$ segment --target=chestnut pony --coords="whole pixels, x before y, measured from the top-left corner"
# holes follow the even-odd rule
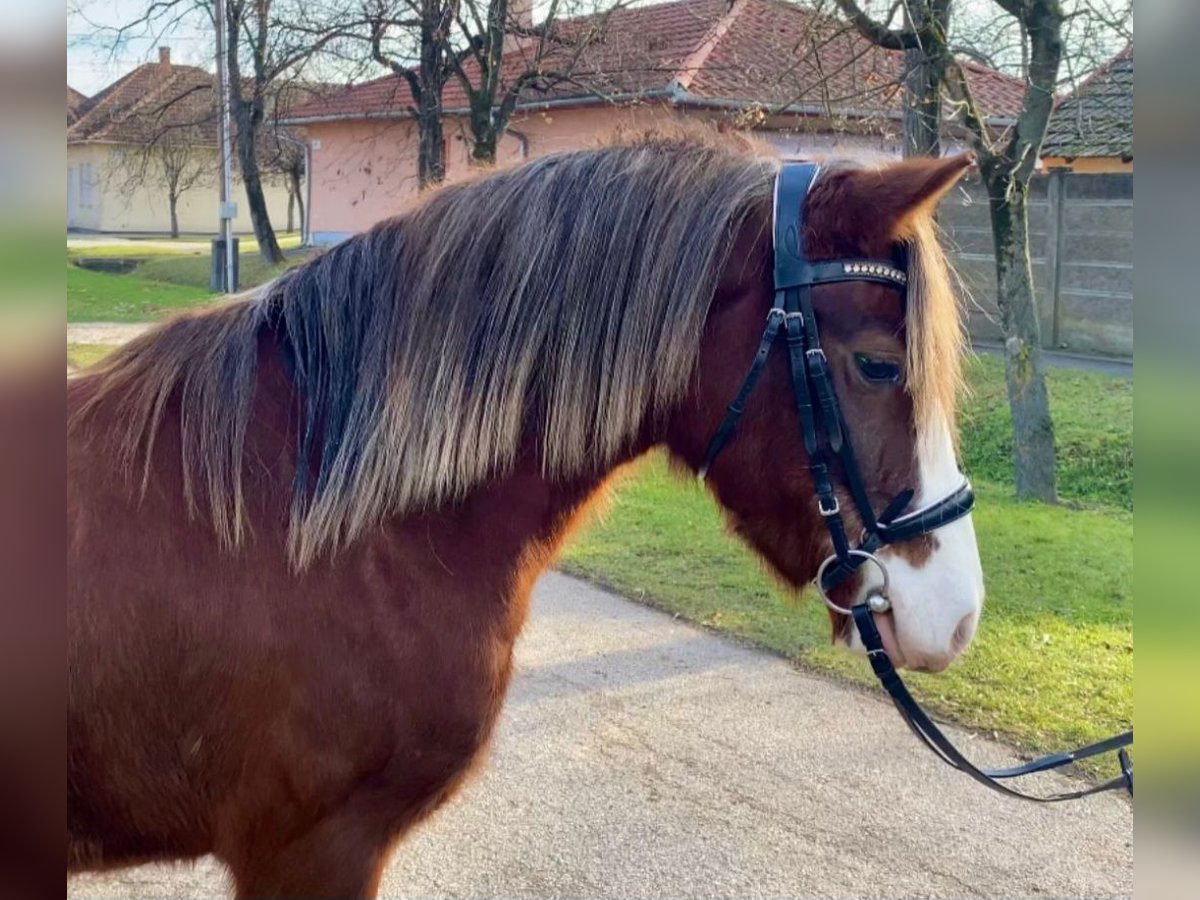
[[[482,757],[501,708],[533,583],[612,470],[657,446],[694,472],[755,352],[771,300],[771,194],[778,161],[739,139],[647,136],[616,146],[555,155],[433,192],[410,210],[336,246],[246,297],[168,321],[68,386],[68,871],[216,854],[244,897],[372,897],[391,846],[456,790]],[[839,400],[873,501],[882,504],[905,488],[940,497],[957,477],[952,435],[961,325],[929,214],[969,162],[961,159],[910,161],[877,169],[827,168],[808,195],[805,240],[809,258],[882,257],[903,241],[912,260],[908,296],[870,282],[821,285],[812,294]],[[831,547],[817,512],[782,355],[770,360],[734,437],[706,479],[735,530],[789,586],[805,586]],[[970,518],[885,551],[893,574],[889,642],[910,666],[940,669],[971,639],[983,592]],[[834,637],[848,641],[847,621],[834,617]],[[865,589],[857,576],[843,597]]]

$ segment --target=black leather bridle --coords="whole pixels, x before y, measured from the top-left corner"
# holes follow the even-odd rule
[[[820,170],[813,163],[784,163],[776,178],[773,215],[775,300],[751,368],[706,451],[698,476],[703,479],[734,431],[780,332],[785,333],[795,406],[820,514],[833,542],[834,553],[819,569],[817,585],[828,606],[849,617],[850,611],[832,604],[827,592],[850,576],[863,562],[872,561],[886,574],[874,551],[884,544],[901,542],[929,533],[966,515],[974,505],[974,495],[965,477],[957,488],[937,502],[907,513],[914,491],[903,490],[876,516],[860,473],[838,403],[827,359],[821,346],[811,296],[814,285],[860,281],[878,283],[898,290],[903,300],[909,276],[900,261],[856,258],[814,263],[806,259],[803,246],[803,218],[805,199]],[[850,545],[830,470],[830,456],[840,461],[842,476],[862,524],[862,535],[857,548]],[[887,610],[876,601],[875,612]],[[877,596],[886,601],[886,589]]]
[[[1013,768],[980,770],[963,757],[912,697],[888,657],[871,614],[889,611],[887,569],[874,551],[886,544],[905,541],[932,532],[968,514],[974,505],[974,495],[967,479],[943,498],[916,510],[906,511],[915,493],[910,488],[899,493],[876,517],[854,456],[819,335],[811,297],[813,285],[866,280],[896,289],[904,300],[909,276],[902,260],[856,259],[808,262],[803,247],[803,217],[806,198],[821,169],[814,163],[784,163],[776,178],[773,214],[774,266],[774,302],[750,370],[709,444],[698,474],[703,480],[721,450],[730,439],[781,331],[785,335],[793,395],[819,512],[830,535],[834,553],[819,566],[814,585],[828,607],[853,619],[876,675],[912,731],[944,761],[991,788],[1008,795],[1041,802],[1068,800],[1123,786],[1132,794],[1132,766],[1125,748],[1133,743],[1131,731],[1068,753],[1053,754]],[[1076,791],[1043,796],[1024,794],[999,781],[1048,770],[1116,749],[1122,774],[1107,782]],[[878,567],[884,583],[849,610],[832,602],[828,592],[851,576],[866,561]],[[864,528],[857,548],[850,545],[829,466],[831,456],[840,463],[841,475]]]

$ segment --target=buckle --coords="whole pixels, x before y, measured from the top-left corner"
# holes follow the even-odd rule
[[[810,357],[819,356],[823,361],[827,361],[823,349],[820,347],[815,347],[806,351],[806,356]]]
[[[840,504],[835,494],[832,498],[833,504],[831,508],[826,508],[823,498],[818,498],[818,508],[821,516],[826,517],[834,516],[840,514]]]

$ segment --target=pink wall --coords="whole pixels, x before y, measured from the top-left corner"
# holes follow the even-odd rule
[[[360,120],[320,123],[307,126],[308,136],[314,141],[311,216],[314,239],[319,243],[334,242],[399,212],[417,194],[416,127],[408,120]],[[520,112],[513,118],[499,150],[500,164],[600,143],[620,128],[644,129],[685,115],[671,106],[650,104],[633,107],[592,106]],[[850,157],[872,162],[899,156],[899,140],[885,136],[835,133],[813,122],[813,130],[799,131],[782,126],[776,131],[769,127],[757,133],[786,157]],[[465,120],[447,119],[445,128],[448,147],[447,177],[450,181],[471,171]]]
[[[312,156],[311,227],[317,243],[333,242],[399,212],[417,193],[417,148],[415,124],[406,120],[346,120],[306,125],[307,136],[314,144]],[[592,107],[520,113],[514,116],[500,147],[499,162],[503,163],[598,143],[618,128],[645,128],[679,114],[665,106],[626,108]],[[466,122],[450,119],[446,122],[448,180],[470,171]]]

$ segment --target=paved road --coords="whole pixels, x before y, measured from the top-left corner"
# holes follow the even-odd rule
[[[383,882],[385,897],[503,897],[1028,896],[1132,896],[1132,807],[1113,794],[1052,808],[1004,800],[939,763],[909,734],[884,698],[797,671],[781,658],[738,645],[560,574],[547,574],[538,585],[532,619],[518,647],[518,670],[488,765],[481,776],[396,851]],[[219,867],[207,860],[194,867],[153,867],[74,880],[69,898],[218,896],[225,886]],[[1010,758],[1008,748],[951,730],[973,756],[990,763]],[[1043,788],[1062,782],[1047,776]]]
[[[153,323],[125,323],[102,322],[98,323],[71,323],[67,325],[66,344],[101,344],[118,345],[126,343],[153,327]]]
[[[1133,361],[1054,350],[1043,350],[1043,363],[1049,366],[1097,372],[1121,378],[1132,379],[1135,371]],[[1004,352],[1003,346],[999,344],[973,342],[972,349],[979,354],[1002,356]]]

